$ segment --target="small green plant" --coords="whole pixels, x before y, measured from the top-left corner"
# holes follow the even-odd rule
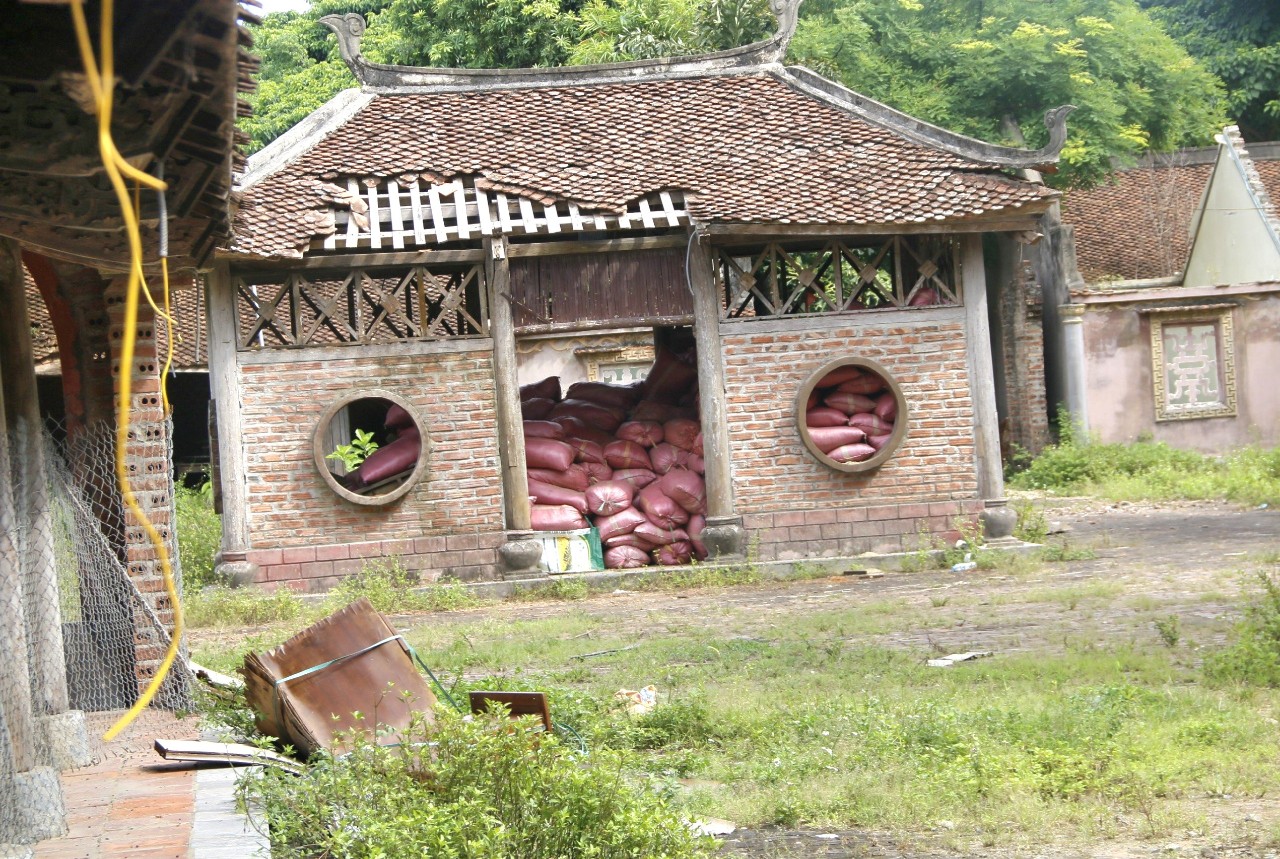
[[[318,753],[302,776],[271,773],[244,782],[246,794],[261,802],[269,822],[273,857],[311,856],[460,859],[467,857],[549,857],[607,859],[641,856],[692,859],[711,856],[712,842],[692,834],[660,794],[625,774],[625,754],[600,749],[587,755],[574,754],[551,737],[532,732],[530,719],[512,721],[500,715],[467,721],[443,710],[433,724],[419,719],[394,746],[381,746],[378,737],[360,733],[349,739],[350,751],[339,757]]]
[[[1237,628],[1235,641],[1225,648],[1205,658],[1204,671],[1209,680],[1221,682],[1235,682],[1261,686],[1280,687],[1280,585],[1275,576],[1265,571],[1257,571],[1257,579],[1260,589],[1253,602],[1245,607],[1244,618]]]
[[[419,574],[407,569],[398,557],[366,560],[359,572],[347,577],[331,590],[325,601],[326,610],[333,611],[361,598],[367,598],[377,611],[390,614],[424,611],[449,611],[472,607],[480,602],[462,582],[447,580],[419,587]]]
[[[1180,642],[1180,623],[1177,615],[1169,615],[1163,618],[1158,618],[1153,621],[1153,626],[1165,646],[1171,648],[1175,647]]]
[[[176,531],[179,557],[184,588],[192,590],[213,584],[221,584],[215,573],[214,559],[220,546],[222,533],[220,516],[214,512],[212,502],[212,483],[207,481],[198,489],[177,488],[175,493]]]
[[[1084,546],[1075,546],[1068,539],[1047,544],[1037,552],[1041,561],[1056,563],[1087,560],[1091,560],[1097,557],[1096,552],[1092,547]]]
[[[551,582],[531,589],[515,592],[518,598],[533,600],[544,600],[577,601],[587,598],[590,594],[590,588],[585,579],[575,577],[573,578],[558,578]]]
[[[231,588],[223,586],[212,586],[184,595],[184,606],[186,621],[191,628],[248,626],[300,619],[309,616],[309,607],[292,591],[283,587],[269,594],[255,588]]]
[[[379,446],[374,439],[374,432],[356,429],[354,439],[348,444],[339,444],[334,451],[326,455],[326,459],[339,460],[348,472],[353,471],[361,465]]]
[[[1032,543],[1043,543],[1047,537],[1049,528],[1047,520],[1042,510],[1030,501],[1024,500],[1016,500],[1011,505],[1018,517],[1013,536],[1022,541]]]

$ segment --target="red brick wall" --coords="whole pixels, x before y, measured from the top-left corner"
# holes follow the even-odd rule
[[[954,517],[975,515],[982,507],[977,491],[972,402],[968,378],[963,309],[951,308],[843,316],[733,322],[721,324],[736,505],[756,555],[763,560],[846,555],[917,548],[919,531],[941,534],[952,530]],[[841,356],[870,358],[882,364],[899,381],[909,408],[909,433],[895,455],[884,466],[865,474],[845,474],[826,467],[803,447],[796,424],[795,396],[802,383],[823,364]]]
[[[1015,272],[1014,279],[1000,290],[1000,305],[1002,341],[998,346],[1002,349],[1006,391],[1007,415],[1001,429],[1002,457],[1007,460],[1015,451],[1014,444],[1033,455],[1042,451],[1049,441],[1049,425],[1045,381],[1044,344],[1041,311],[1040,290],[1030,263],[1023,263]]]
[[[361,568],[366,559],[394,556],[428,580],[443,574],[468,579],[492,577],[497,547],[504,540],[491,350],[383,356],[360,348],[328,349],[321,359],[309,359],[320,351],[310,349],[304,359],[282,363],[255,363],[255,356],[242,355],[240,374],[251,550],[248,559],[260,566],[259,581],[271,588],[281,583],[300,590],[325,590]],[[337,399],[357,391],[376,388],[393,392],[415,405],[423,422],[429,459],[427,471],[406,495],[386,506],[362,507],[339,498],[316,471],[312,456],[312,439],[321,413]]]

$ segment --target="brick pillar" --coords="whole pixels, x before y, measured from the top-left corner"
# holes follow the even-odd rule
[[[1035,456],[1048,444],[1049,432],[1046,394],[1041,292],[1031,262],[1025,259],[1015,270],[1012,280],[1000,292],[1001,340],[1006,389],[1007,414],[1001,430],[1003,454],[1007,457],[1012,451],[1012,445],[1017,445]]]
[[[169,433],[160,394],[160,361],[157,355],[154,313],[145,301],[140,303],[136,328],[135,349],[132,367],[120,367],[120,355],[124,332],[125,278],[113,279],[105,294],[110,330],[109,338],[116,394],[122,372],[131,372],[130,424],[125,451],[127,473],[137,501],[163,539],[176,570],[177,561],[172,467],[169,455]],[[126,569],[132,582],[166,631],[173,630],[173,607],[165,590],[159,557],[137,517],[126,508],[124,538]],[[135,661],[139,689],[150,681],[163,658],[167,642],[155,629],[144,612],[135,619]]]

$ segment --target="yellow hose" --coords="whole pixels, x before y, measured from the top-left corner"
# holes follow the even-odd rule
[[[135,703],[104,735],[104,740],[111,740],[127,727],[154,698],[177,656],[184,628],[182,606],[177,593],[169,553],[158,531],[138,503],[129,482],[125,454],[128,442],[139,293],[143,284],[142,249],[138,217],[124,180],[126,175],[143,185],[161,191],[167,187],[165,183],[129,165],[119,154],[110,133],[114,79],[112,34],[113,18],[113,0],[102,0],[100,33],[101,69],[95,62],[82,0],[71,0],[72,16],[81,57],[98,112],[98,140],[104,167],[118,198],[124,220],[131,258],[126,292],[116,417],[115,472],[123,501],[144,529],[157,555],[174,617],[174,631],[165,655],[155,675]]]

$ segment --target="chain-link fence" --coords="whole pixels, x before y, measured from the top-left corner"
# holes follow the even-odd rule
[[[67,765],[46,737],[66,711],[83,711],[94,757],[108,753],[98,739],[138,698],[160,664],[173,628],[173,615],[154,551],[123,507],[114,472],[115,432],[109,424],[72,428],[57,426],[30,433],[20,424],[0,441],[0,842],[24,843],[48,834],[32,823],[44,784],[29,775],[42,767]],[[172,712],[191,709],[191,692],[184,659],[179,659],[149,708],[126,730],[124,747],[146,744],[171,723]],[[175,574],[181,584],[172,521],[173,478],[166,474],[137,474],[135,490],[168,542]],[[58,790],[56,775],[49,789]]]

